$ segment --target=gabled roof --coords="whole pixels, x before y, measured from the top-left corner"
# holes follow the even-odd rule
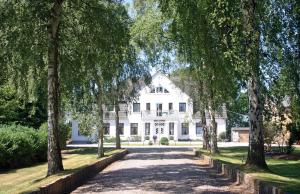
[[[187,96],[192,100],[190,96],[176,84],[174,82],[170,77],[163,73],[159,71],[156,72],[156,73],[152,75],[152,80],[156,77],[160,75],[161,76],[162,76],[168,79],[171,83],[172,84],[178,89],[179,89],[180,92]]]

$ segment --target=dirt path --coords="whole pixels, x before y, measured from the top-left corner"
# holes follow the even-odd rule
[[[192,152],[187,148],[175,148],[169,149],[157,148],[155,149],[147,148],[130,149],[131,153],[122,160],[114,163],[90,180],[84,185],[78,188],[73,193],[77,194],[82,193],[135,193],[139,194],[144,193],[201,193],[205,194],[214,193],[244,193],[241,186],[237,186],[233,182],[222,176],[217,174],[214,170],[210,168],[200,160],[192,156]]]

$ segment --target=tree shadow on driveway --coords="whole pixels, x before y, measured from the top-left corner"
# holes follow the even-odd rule
[[[76,192],[81,193],[106,192],[109,193],[187,193],[220,193],[240,193],[239,188],[234,182],[219,174],[216,171],[205,164],[201,163],[199,159],[195,158],[188,152],[182,150],[168,151],[161,151],[156,152],[152,150],[152,152],[148,151],[144,152],[141,151],[130,154],[123,159],[114,164],[106,170],[100,173],[77,190]]]

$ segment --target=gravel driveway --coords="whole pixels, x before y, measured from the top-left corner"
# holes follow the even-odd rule
[[[235,185],[233,182],[218,174],[197,158],[193,157],[191,149],[187,148],[137,148],[133,149],[129,149],[130,153],[122,160],[116,162],[109,166],[85,184],[78,188],[73,193],[77,194],[82,193],[134,193],[138,194],[147,193],[201,193],[205,194],[212,193],[245,193],[240,186]]]

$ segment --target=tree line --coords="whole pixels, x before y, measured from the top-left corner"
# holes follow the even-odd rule
[[[174,68],[174,62],[185,67],[184,74],[188,74],[193,81],[194,94],[192,98],[200,112],[202,125],[204,129],[204,147],[214,153],[218,153],[216,116],[224,102],[234,101],[242,89],[248,92],[250,134],[247,164],[267,168],[264,156],[263,122],[266,102],[276,102],[280,110],[284,108],[281,102],[288,96],[291,106],[292,123],[299,123],[300,67],[299,2],[282,0],[278,1],[268,0],[259,1],[251,0],[234,1],[230,0],[221,1],[195,0],[186,1],[182,0],[134,0],[130,18],[127,7],[120,0],[93,0],[89,1],[49,0],[44,1],[22,0],[1,0],[0,5],[0,72],[0,88],[8,86],[21,102],[38,102],[41,97],[47,101],[43,106],[47,111],[48,133],[48,176],[63,170],[59,137],[59,121],[64,117],[66,112],[76,112],[90,117],[87,126],[91,127],[92,122],[98,130],[98,157],[104,156],[103,141],[103,104],[114,104],[116,112],[116,126],[119,126],[119,104],[131,100],[138,92],[140,79],[149,82],[149,67],[158,65],[164,70]],[[121,148],[119,133],[116,129],[116,147]],[[206,109],[211,122],[206,124]]]

